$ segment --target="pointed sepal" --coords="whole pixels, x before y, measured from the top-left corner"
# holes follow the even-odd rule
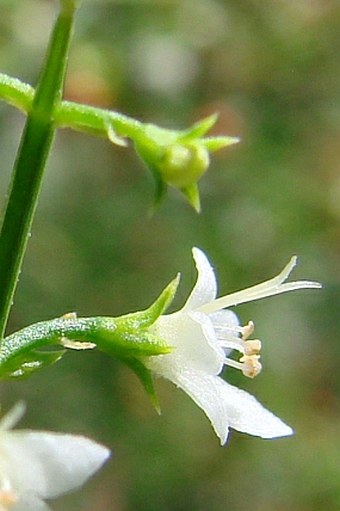
[[[219,114],[215,113],[197,122],[187,129],[182,131],[182,135],[178,138],[182,141],[189,140],[193,140],[204,136],[215,124]]]
[[[206,149],[210,152],[215,152],[228,146],[233,145],[240,142],[240,138],[238,137],[221,136],[217,136],[215,137],[208,137],[202,140],[202,143]]]
[[[146,368],[142,361],[136,358],[130,358],[123,360],[130,368],[136,375],[138,377],[150,400],[152,405],[158,414],[162,413],[161,412],[158,397],[155,390],[153,378],[152,374],[150,370]]]
[[[153,303],[149,308],[143,311],[132,313],[118,318],[119,321],[123,320],[124,321],[129,320],[130,325],[134,328],[145,329],[151,326],[159,317],[162,314],[168,309],[172,302],[175,296],[180,280],[180,274],[178,273],[176,277],[169,283],[159,296]]]
[[[182,192],[186,197],[189,203],[194,209],[197,213],[200,213],[201,209],[199,192],[198,187],[199,186],[195,183],[187,187],[182,189]]]

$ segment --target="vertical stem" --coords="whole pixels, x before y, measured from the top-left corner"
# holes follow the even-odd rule
[[[72,33],[75,9],[64,5],[58,17],[52,34],[48,51],[38,84],[31,111],[28,115],[17,157],[15,162],[6,205],[1,227],[0,242],[0,340],[3,338],[27,243],[37,203],[46,162],[53,140],[55,130],[52,119],[55,104],[61,100],[64,79],[66,68],[69,44]]]

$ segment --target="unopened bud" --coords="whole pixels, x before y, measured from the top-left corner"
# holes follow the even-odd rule
[[[166,148],[163,157],[159,163],[158,168],[161,175],[165,182],[177,188],[182,189],[186,188],[198,181],[208,168],[210,160],[208,150],[202,145],[193,143],[184,145],[180,144],[174,144]]]

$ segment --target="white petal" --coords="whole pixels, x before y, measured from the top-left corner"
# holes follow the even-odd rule
[[[214,271],[203,251],[197,248],[193,248],[193,256],[198,273],[197,281],[187,301],[182,310],[193,310],[216,298],[217,290],[217,283]]]
[[[237,315],[233,311],[229,310],[221,310],[208,315],[213,325],[215,335],[220,342],[220,346],[223,346],[222,342],[227,340],[230,347],[230,349],[226,349],[224,345],[223,350],[223,361],[228,354],[234,349],[239,349],[239,344],[236,340],[234,343],[230,340],[230,336],[233,337],[240,337],[240,332],[237,332],[237,328],[240,324]]]
[[[218,343],[215,330],[213,323],[208,315],[198,312],[191,312],[187,314],[196,322],[200,325],[205,341],[206,348],[208,348],[208,354],[206,349],[198,351],[199,346],[196,343],[196,347],[192,351],[190,355],[187,359],[191,365],[210,374],[219,374],[223,368],[225,357],[225,351]],[[196,360],[199,354],[201,361],[200,365],[192,363]]]
[[[209,318],[213,324],[214,328],[221,328],[230,334],[235,333],[235,328],[239,326],[240,324],[239,320],[237,316],[233,311],[229,310],[223,310],[225,309],[209,314]]]
[[[268,439],[273,438],[292,435],[294,431],[280,419],[267,409],[250,394],[236,387],[229,384],[221,378],[215,378],[215,383],[216,389],[220,394],[225,403],[230,427],[242,432]]]
[[[3,432],[0,437],[0,448],[1,452],[0,465],[0,472],[6,475],[11,483],[13,490],[23,495],[27,492],[31,492],[42,499],[55,497],[66,492],[73,490],[80,486],[93,474],[98,470],[108,457],[110,453],[107,448],[81,436],[36,431],[16,430],[18,431]]]
[[[209,375],[201,371],[197,371],[188,366],[171,378],[170,378],[176,385],[183,389],[206,414],[210,420],[215,431],[221,441],[222,445],[226,442],[229,428],[230,427],[249,434],[266,438],[273,438],[292,434],[291,428],[286,425],[277,417],[266,409],[251,395],[229,384],[219,377]]]
[[[153,332],[161,338],[165,340],[168,345],[174,348],[172,352],[168,355],[152,357],[145,362],[151,369],[161,375],[163,370],[168,370],[172,365],[176,366],[175,370],[190,361],[190,364],[198,369],[213,374],[218,374],[221,370],[225,358],[224,351],[218,345],[212,323],[207,315],[201,313],[180,311],[173,314],[161,316],[157,321],[154,327]]]
[[[209,375],[203,372],[194,371],[191,367],[182,368],[182,372],[176,375],[176,381],[173,380],[174,383],[188,394],[197,405],[203,410],[210,420],[213,427],[217,435],[220,439],[222,446],[226,442],[229,430],[229,424],[224,401],[220,397],[215,388],[214,383],[219,377]]]

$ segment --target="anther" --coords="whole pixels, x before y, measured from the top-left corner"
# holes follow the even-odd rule
[[[254,325],[253,321],[249,321],[248,324],[241,327],[242,337],[243,341],[244,340],[248,339],[250,335],[254,332]]]
[[[257,339],[255,340],[244,341],[244,352],[246,356],[258,355],[260,353],[261,349],[261,341]]]
[[[217,333],[220,346],[226,349],[237,350],[243,355],[238,361],[231,358],[225,357],[224,364],[232,367],[241,370],[244,375],[250,378],[253,378],[261,372],[262,366],[259,361],[260,357],[259,354],[261,350],[261,341],[257,339],[248,339],[254,330],[254,323],[250,320],[247,325],[234,327],[235,334],[231,333],[223,332],[223,327],[216,326]],[[241,338],[239,335],[235,335],[236,333],[241,334]]]
[[[262,366],[260,362],[259,361],[259,355],[255,355],[247,356],[249,355],[245,355],[239,360],[242,364],[242,371],[244,375],[250,378],[254,378],[256,376],[261,372]]]

